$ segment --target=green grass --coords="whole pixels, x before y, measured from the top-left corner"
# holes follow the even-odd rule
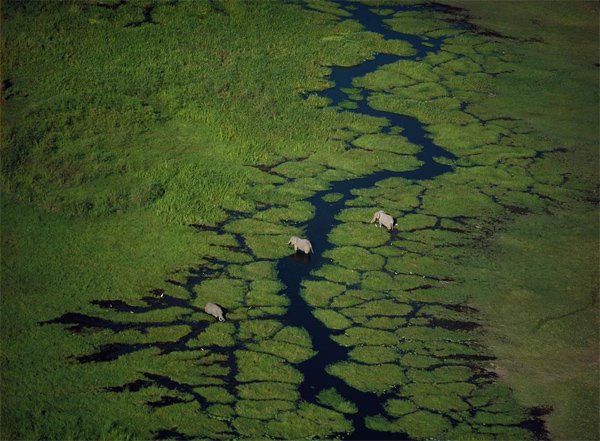
[[[131,1],[111,11],[88,2],[22,3],[2,2],[2,77],[13,82],[3,95],[1,152],[2,230],[2,371],[1,436],[8,439],[148,439],[157,428],[174,428],[197,439],[333,437],[353,431],[348,417],[357,407],[332,388],[320,391],[315,404],[302,401],[297,388],[303,377],[296,365],[315,354],[309,331],[282,323],[289,304],[275,273],[276,260],[291,254],[286,241],[316,214],[305,199],[330,187],[330,183],[384,169],[400,171],[417,169],[416,151],[397,127],[382,135],[387,120],[332,110],[315,92],[329,86],[329,65],[350,66],[381,52],[410,55],[410,47],[365,31],[333,2],[310,0],[311,12],[286,2],[156,2],[152,14],[157,24],[126,29],[125,24],[141,19],[145,2]],[[385,413],[366,418],[367,427],[406,434],[415,439],[528,439],[531,434],[518,427],[528,406],[553,405],[548,424],[554,439],[584,438],[598,429],[597,279],[597,198],[597,66],[597,20],[590,3],[496,3],[466,2],[474,20],[505,34],[544,41],[491,38],[460,31],[442,20],[448,15],[424,10],[395,14],[378,8],[396,30],[447,37],[440,52],[419,62],[399,61],[355,80],[348,107],[364,87],[372,90],[370,106],[419,118],[435,143],[459,156],[452,172],[419,184],[395,177],[354,192],[328,239],[336,246],[324,254],[333,262],[311,272],[320,279],[304,281],[301,294],[340,345],[349,347],[349,358],[330,365],[327,371],[363,392],[386,393]],[[79,332],[37,324],[69,312],[87,314],[133,327],[120,332],[92,329]],[[133,314],[91,305],[90,300],[119,300],[141,308],[154,287],[179,300],[178,307]],[[140,348],[111,362],[80,365],[71,356],[92,354],[108,343],[135,344]],[[367,223],[380,207],[401,218],[394,235]],[[431,327],[436,320],[481,322],[484,333]],[[221,323],[200,311],[208,300],[224,305],[228,321]],[[165,352],[151,344],[169,345],[206,326],[180,345],[192,350]],[[102,389],[143,380],[149,380],[137,391],[107,392]],[[191,293],[169,282],[186,283],[191,267],[200,281]],[[182,402],[152,410],[145,404],[169,396]],[[194,231],[183,224],[224,224],[221,230]],[[478,369],[495,370],[500,379],[471,379]],[[466,360],[469,355],[497,356],[493,362]],[[477,317],[460,309],[465,302],[479,309]],[[148,375],[165,375],[173,384],[150,381]],[[328,193],[324,201],[340,200],[341,194]]]

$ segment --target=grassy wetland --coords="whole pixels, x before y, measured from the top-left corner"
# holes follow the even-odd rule
[[[598,6],[592,2],[486,2],[451,0],[441,4],[375,1],[91,1],[29,2],[2,0],[1,285],[1,439],[265,439],[339,438],[356,439],[596,439],[598,435]],[[290,236],[310,237],[315,253],[308,258],[285,246]],[[394,232],[367,223],[379,208],[396,217]],[[225,323],[203,313],[206,302],[218,303],[225,312]]]

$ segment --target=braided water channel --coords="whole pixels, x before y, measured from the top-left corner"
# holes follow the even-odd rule
[[[354,112],[365,115],[386,118],[390,124],[382,129],[382,133],[388,133],[393,128],[400,128],[404,136],[413,144],[422,147],[416,157],[423,163],[416,170],[401,172],[383,170],[364,177],[334,183],[330,189],[317,193],[308,200],[315,209],[315,217],[306,226],[306,235],[316,246],[316,253],[309,258],[294,256],[282,259],[277,266],[279,278],[286,286],[284,293],[292,301],[285,319],[288,324],[308,329],[318,354],[297,366],[304,376],[304,380],[300,387],[302,399],[315,403],[318,392],[332,386],[346,399],[356,404],[359,411],[353,415],[354,432],[344,439],[390,439],[390,434],[370,429],[365,426],[365,416],[381,413],[384,399],[376,394],[362,392],[347,385],[344,381],[326,372],[326,367],[333,362],[348,359],[348,348],[343,347],[331,339],[331,330],[314,316],[310,306],[305,302],[300,294],[302,281],[311,279],[310,273],[331,261],[322,255],[323,251],[334,247],[327,240],[333,227],[339,223],[335,218],[353,195],[352,190],[372,188],[376,183],[385,179],[399,177],[412,180],[432,179],[453,169],[449,166],[438,163],[433,158],[455,159],[454,155],[437,146],[429,139],[423,126],[416,119],[392,113],[375,110],[368,105],[369,91],[361,89],[361,100],[354,100],[358,105]],[[353,80],[376,70],[382,66],[403,59],[417,61],[428,53],[438,52],[443,39],[423,38],[394,31],[383,25],[383,16],[378,15],[363,4],[352,4],[351,8],[346,4],[346,10],[369,31],[380,33],[387,39],[398,39],[410,43],[416,53],[410,56],[378,54],[372,59],[350,68],[334,67],[329,79],[336,85],[323,92],[322,96],[329,98],[332,106],[337,106],[349,98],[342,90],[354,88]],[[339,199],[333,202],[323,200],[324,195],[336,192]],[[395,6],[394,11],[416,9],[411,6]],[[408,439],[408,434],[395,434],[400,439]],[[415,304],[413,314],[420,307]]]
[[[412,182],[428,181],[454,170],[451,166],[443,164],[441,159],[452,160],[456,157],[431,141],[425,128],[417,119],[374,109],[368,103],[370,91],[355,87],[353,80],[399,60],[416,61],[439,51],[444,39],[414,36],[393,31],[382,23],[385,17],[358,3],[342,3],[345,10],[369,31],[381,34],[384,38],[405,41],[413,47],[414,54],[410,56],[379,54],[357,66],[346,68],[333,67],[329,80],[336,85],[321,93],[335,107],[350,99],[356,104],[354,109],[344,111],[385,119],[389,123],[380,130],[382,134],[400,133],[412,144],[420,148],[416,156],[421,164],[413,170],[400,172],[385,169],[366,176],[331,183],[328,189],[316,193],[305,200],[314,208],[314,218],[297,227],[304,227],[304,234],[312,241],[315,253],[310,256],[293,255],[280,259],[276,265],[277,278],[284,285],[278,295],[289,299],[286,312],[281,316],[266,314],[260,318],[280,320],[284,325],[307,330],[315,354],[294,366],[303,375],[299,387],[299,398],[306,403],[319,403],[319,395],[323,390],[333,389],[356,407],[356,412],[343,416],[351,421],[353,430],[349,433],[337,432],[338,436],[348,439],[410,439],[410,434],[402,430],[379,431],[366,421],[386,413],[386,403],[398,397],[399,384],[379,394],[369,391],[363,391],[328,371],[328,367],[350,359],[350,348],[331,338],[344,335],[343,331],[332,330],[315,316],[315,309],[301,293],[305,283],[323,280],[314,274],[333,261],[323,254],[336,248],[330,237],[333,230],[340,225],[339,215],[359,190],[372,188],[386,179],[399,178]],[[211,345],[194,343],[210,327],[210,323],[194,319],[203,313],[197,289],[203,282],[219,276],[229,265],[225,260],[211,259],[182,282],[171,282],[185,290],[189,298],[179,298],[161,290],[153,290],[152,295],[141,298],[146,306],[134,306],[120,300],[105,300],[92,303],[103,309],[130,314],[142,314],[171,309],[186,311],[170,321],[117,321],[76,313],[68,313],[47,323],[71,324],[70,330],[76,332],[88,329],[107,329],[117,333],[134,330],[142,334],[157,330],[179,327],[186,327],[190,331],[174,341],[149,341],[138,343],[113,343],[102,346],[94,353],[77,357],[80,363],[112,361],[126,355],[150,349],[158,349],[160,354],[204,351],[204,347],[220,359],[214,364],[229,369],[229,373],[213,377],[222,383],[230,395],[239,397],[239,360],[235,357],[242,344],[220,345],[221,341]],[[208,383],[189,383],[171,378],[165,373],[141,371],[142,378],[123,385],[105,387],[106,391],[115,393],[139,391],[155,387],[170,392],[158,400],[146,402],[151,408],[158,409],[177,404],[191,404],[204,411],[212,403],[197,390]],[[441,349],[434,355],[436,363],[418,367],[425,384],[425,374],[452,366],[464,367],[470,373],[453,385],[468,390],[480,388],[479,379],[494,376],[479,365],[492,358],[475,351],[461,350]],[[490,408],[484,415],[499,415],[505,411],[486,397],[466,400],[466,391],[450,411],[443,411],[444,403],[427,406],[416,405],[412,412],[423,412],[456,426],[485,426],[485,422],[473,424],[464,417],[475,418],[481,409]],[[408,325],[424,307],[436,307],[459,312],[473,312],[465,304],[409,300],[401,304],[410,310],[402,317]],[[512,416],[494,423],[497,430],[524,428],[543,434],[539,421]],[[471,331],[479,325],[464,319],[450,320],[433,318],[425,325],[433,329]],[[155,431],[155,437],[188,439],[196,436],[179,427],[169,427]],[[259,260],[240,233],[233,233],[236,245],[227,245],[233,250]],[[416,290],[451,281],[447,276],[418,275],[423,280]],[[228,421],[218,438],[240,437],[240,430]],[[225,235],[226,227],[199,227],[217,235]],[[393,6],[394,12],[417,10],[426,6]],[[418,213],[419,206],[400,213],[400,217]],[[394,231],[389,233],[391,242],[400,234]],[[381,271],[393,277],[395,273],[382,267]],[[424,395],[431,392],[431,384],[426,384]],[[433,229],[442,229],[439,218]],[[352,98],[343,91],[354,89]],[[359,287],[346,283],[347,290]],[[336,194],[335,200],[325,196]],[[364,365],[368,376],[370,366]]]

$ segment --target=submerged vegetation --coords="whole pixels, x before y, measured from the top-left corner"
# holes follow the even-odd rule
[[[545,413],[552,438],[586,438],[598,434],[597,180],[598,102],[596,80],[597,24],[588,14],[591,3],[524,3],[517,19],[511,5],[467,2],[464,9],[438,6],[410,7],[367,1],[368,10],[396,32],[386,37],[356,21],[359,4],[312,0],[297,2],[18,2],[2,2],[3,68],[2,129],[2,369],[1,436],[8,439],[275,438],[384,436],[417,439],[533,439],[545,436],[540,415]],[[336,69],[378,59],[379,53],[391,57],[355,78],[335,102],[321,91],[334,86]],[[287,239],[320,228],[324,235],[311,258],[290,257]],[[378,208],[394,214],[399,224],[392,233],[367,223]],[[428,144],[449,154],[427,158],[413,125],[422,126]],[[225,312],[225,323],[203,313],[206,302],[217,302]],[[280,274],[283,260],[288,259],[308,276]],[[429,48],[418,58],[411,34]],[[290,294],[292,279],[298,281],[298,296]]]

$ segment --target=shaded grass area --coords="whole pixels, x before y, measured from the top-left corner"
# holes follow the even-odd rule
[[[597,245],[598,221],[586,210],[578,210],[553,217],[528,216],[498,236],[489,252],[495,255],[493,267],[484,267],[474,264],[479,272],[477,294],[473,296],[473,304],[480,309],[490,324],[485,341],[493,347],[498,359],[494,364],[494,369],[516,392],[516,396],[526,405],[545,405],[554,408],[547,425],[556,439],[584,439],[592,437],[598,426],[598,344],[598,265],[598,250]],[[540,235],[540,231],[553,231],[552,236]]]

